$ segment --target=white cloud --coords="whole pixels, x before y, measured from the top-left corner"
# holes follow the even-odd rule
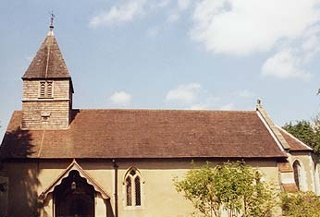
[[[170,0],[160,0],[156,1],[158,2],[156,6],[156,7],[163,8],[168,6],[170,2]]]
[[[178,7],[180,11],[182,11],[188,9],[191,3],[191,1],[189,0],[178,0],[177,4],[178,2]]]
[[[116,2],[102,13],[92,18],[90,22],[90,27],[107,26],[112,26],[134,21],[138,18],[151,18],[155,13],[165,15],[164,20],[147,27],[146,35],[150,37],[155,37],[168,29],[172,25],[180,21],[183,14],[187,15],[192,14],[192,24],[190,25],[189,34],[190,38],[204,45],[206,50],[215,54],[236,55],[240,56],[245,55],[253,55],[259,53],[271,53],[272,56],[266,60],[261,69],[264,76],[272,76],[276,78],[307,78],[311,75],[304,68],[307,62],[312,60],[313,57],[320,52],[320,0],[207,0],[199,0],[195,1],[187,0],[177,0],[173,1],[167,0],[123,0]],[[189,22],[187,18],[185,22]]]
[[[242,91],[235,92],[235,95],[241,98],[251,98],[255,96],[255,94],[250,91],[245,89],[246,90],[240,90]]]
[[[166,20],[166,23],[170,24],[176,22],[180,19],[181,15],[181,13],[188,9],[190,7],[191,3],[191,1],[189,0],[177,0],[177,5],[175,9],[173,9],[169,15]]]
[[[223,0],[219,1],[205,0],[201,0],[196,6],[193,17],[194,25],[190,36],[195,40],[204,44],[206,49],[215,53],[220,53],[236,55],[246,55],[261,52],[268,51],[274,47],[283,40],[291,40],[301,36],[307,28],[315,24],[319,19],[319,11],[317,7],[318,0],[259,0]]]
[[[89,24],[91,27],[95,27],[107,25],[114,25],[120,23],[124,23],[133,21],[136,17],[138,17],[143,16],[144,12],[144,6],[146,2],[146,0],[128,0],[123,4],[119,5],[115,5],[105,11],[99,15],[96,16],[91,19]]]
[[[149,28],[147,31],[147,35],[150,37],[155,37],[159,34],[160,28],[159,26],[154,26],[156,27]]]
[[[180,13],[176,12],[175,12],[171,14],[167,17],[167,18],[166,22],[169,23],[173,23],[179,20],[180,18]]]
[[[201,85],[197,83],[191,83],[189,84],[183,84],[169,91],[167,95],[166,96],[166,100],[169,101],[176,101],[180,103],[190,104],[196,101],[198,95],[201,89]]]
[[[306,31],[303,37],[301,47],[301,52],[303,53],[304,57],[304,61],[308,61],[315,55],[320,51],[320,40],[319,42],[320,34],[320,26],[313,26],[313,27],[308,29],[308,31]]]
[[[132,97],[130,94],[123,91],[117,91],[113,93],[110,97],[110,99],[113,104],[125,106],[125,105],[129,105],[131,103]]]
[[[302,69],[303,67],[301,58],[295,55],[295,53],[291,50],[284,50],[277,53],[273,56],[266,60],[262,67],[262,75],[267,76],[271,76],[283,79],[290,78],[298,78],[307,79],[310,77],[310,73]]]

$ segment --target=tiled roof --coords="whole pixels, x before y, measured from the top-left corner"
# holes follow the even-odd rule
[[[39,78],[43,79],[66,78],[71,78],[64,60],[60,50],[57,42],[51,29],[50,31],[39,49],[32,61],[22,78],[25,79],[32,79]]]
[[[74,118],[68,130],[36,130],[28,131],[19,129],[21,121],[21,111],[14,112],[0,150],[3,157],[16,158],[132,158],[209,158],[213,157],[220,158],[286,158],[285,154],[279,147],[256,111],[197,111],[175,110],[118,110],[74,110]]]
[[[282,135],[288,143],[290,146],[290,151],[312,151],[312,148],[311,148],[295,137],[294,136],[283,129],[281,128],[279,128],[279,130]]]

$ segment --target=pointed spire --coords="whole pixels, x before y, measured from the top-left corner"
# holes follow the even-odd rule
[[[69,73],[65,62],[61,52],[58,45],[57,41],[54,36],[53,31],[54,26],[53,25],[54,15],[52,12],[51,17],[50,29],[48,34],[32,61],[22,78],[23,79],[41,79],[64,78],[71,78]]]

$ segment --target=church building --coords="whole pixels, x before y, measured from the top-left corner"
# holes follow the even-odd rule
[[[264,180],[280,191],[311,191],[320,194],[318,161],[311,148],[274,124],[260,102],[253,111],[165,110],[133,109],[73,109],[73,82],[53,32],[53,25],[50,30],[31,63],[22,77],[23,90],[21,110],[13,112],[0,148],[0,158],[2,166],[0,173],[0,183],[5,182],[5,191],[0,193],[0,216],[19,217],[187,217],[193,210],[192,204],[176,191],[173,181],[174,177],[183,178],[184,174],[192,168],[191,161],[200,166],[209,161],[216,165],[228,161],[244,160],[247,164],[259,169],[263,175]]]

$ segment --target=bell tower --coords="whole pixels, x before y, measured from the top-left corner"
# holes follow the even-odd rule
[[[51,23],[49,31],[45,39],[22,78],[23,82],[22,115],[22,121],[21,125],[22,129],[30,130],[53,129],[68,129],[71,119],[72,103],[73,87],[71,77],[69,73],[56,39],[53,32],[53,15],[51,18]]]

